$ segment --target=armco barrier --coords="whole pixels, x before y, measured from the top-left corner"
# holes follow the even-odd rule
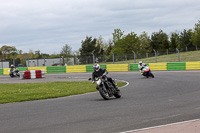
[[[93,72],[93,65],[86,65],[86,72]]]
[[[129,71],[139,71],[138,64],[130,64],[129,69]],[[148,65],[150,64],[146,63],[144,64]]]
[[[44,69],[45,71],[45,73],[69,73],[86,72],[93,72],[93,65],[81,65],[79,66],[59,66],[41,67],[28,67],[18,68],[19,71],[34,70],[39,70]],[[149,68],[153,71],[158,70],[200,70],[200,62],[172,62],[168,63],[145,63],[151,67]],[[138,63],[134,64],[116,64],[100,65],[101,68],[107,69],[107,71],[128,71],[139,71],[138,67]],[[0,69],[0,75],[9,75],[9,72],[10,68],[3,68],[5,69]]]
[[[128,70],[133,71],[139,71],[138,64],[130,64],[130,69]]]
[[[3,69],[0,69],[0,75],[3,75]]]
[[[82,72],[86,72],[86,65],[81,65],[79,66],[66,66],[66,73],[73,73]]]
[[[28,70],[41,70],[41,69],[45,70],[45,73],[47,73],[47,67],[28,67]]]
[[[18,67],[17,69],[20,71],[25,71],[29,69],[26,67]]]
[[[5,75],[9,75],[10,71],[9,73],[10,68],[4,68],[3,71],[4,76]]]
[[[107,71],[111,71],[109,72],[114,71],[128,71],[128,64],[114,64],[110,65],[107,65]]]
[[[200,62],[186,62],[186,70],[199,70],[200,68]]]
[[[100,65],[101,68],[106,69],[107,69],[107,65]]]
[[[154,71],[159,70],[167,70],[167,63],[149,63],[150,70]]]
[[[173,63],[167,63],[167,70],[186,70],[186,63],[184,62],[177,62]]]
[[[47,73],[66,73],[66,66],[48,66],[47,69]]]
[[[93,72],[94,71],[93,66],[94,65],[86,65],[86,72]],[[100,68],[102,68],[106,69],[106,65],[100,65]]]

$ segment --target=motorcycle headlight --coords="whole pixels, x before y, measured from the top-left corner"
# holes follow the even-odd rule
[[[97,85],[100,85],[101,83],[101,79],[100,79],[96,81]]]

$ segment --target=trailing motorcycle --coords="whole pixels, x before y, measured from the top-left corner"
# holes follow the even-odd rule
[[[146,78],[150,77],[154,78],[154,76],[149,67],[149,66],[146,65],[143,69],[142,67],[141,74],[142,75],[146,77]]]
[[[11,78],[14,77],[20,77],[19,70],[17,69],[10,69],[9,71],[10,73],[9,74]]]
[[[95,81],[97,85],[97,87],[96,87],[100,94],[105,100],[109,100],[110,98],[114,96],[114,97],[119,98],[121,97],[121,94],[120,89],[118,92],[111,82],[107,80],[107,77],[101,77],[103,76],[96,78]],[[91,80],[91,78],[87,79],[90,80]]]

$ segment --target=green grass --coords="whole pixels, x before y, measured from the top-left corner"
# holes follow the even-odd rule
[[[14,84],[0,84],[1,88],[0,89],[0,104],[7,103],[18,102],[27,101],[44,99],[55,98],[73,95],[82,94],[90,92],[94,92],[97,91],[96,88],[96,84],[91,84],[91,82],[86,81],[83,81],[79,82],[54,82],[38,83],[34,83]],[[123,86],[127,83],[121,82],[117,82],[118,86]]]
[[[180,62],[185,62],[200,61],[200,50],[196,51],[182,52],[180,52]],[[157,63],[166,62],[178,62],[178,53],[174,53],[176,54],[160,55],[158,55],[157,58]],[[150,55],[153,57],[138,59],[136,59],[136,63],[139,63],[137,62],[142,61],[146,63],[155,63],[155,55],[153,54]],[[134,60],[126,60],[124,61],[118,61],[114,63],[116,64],[127,64],[134,63]],[[114,62],[104,62],[102,63],[98,63],[101,64],[111,64]],[[132,57],[134,57],[133,54]]]

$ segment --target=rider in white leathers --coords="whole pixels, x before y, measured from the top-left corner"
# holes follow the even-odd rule
[[[143,61],[139,61],[138,67],[140,71],[147,65],[144,63],[141,62]]]

